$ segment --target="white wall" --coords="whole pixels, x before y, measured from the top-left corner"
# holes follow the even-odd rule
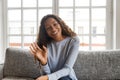
[[[117,42],[116,47],[118,49],[120,49],[120,0],[116,0],[116,17],[117,15],[116,20],[116,44]]]
[[[112,48],[116,49],[120,49],[120,0],[114,0],[113,9],[114,13],[113,11],[113,20],[114,18],[113,23],[113,27],[114,25],[113,32],[113,36],[114,34],[113,38],[113,42],[114,46],[113,44],[114,47]]]
[[[0,1],[0,62],[1,60],[1,56],[2,58],[1,53],[1,26],[2,28],[1,23],[2,19],[1,18],[1,0]]]
[[[2,12],[3,8],[2,3],[3,0],[0,0],[0,64],[3,63],[4,59],[3,61],[4,57],[2,56],[4,56],[3,51],[4,53],[3,48],[3,15],[2,17],[3,13],[3,10]]]

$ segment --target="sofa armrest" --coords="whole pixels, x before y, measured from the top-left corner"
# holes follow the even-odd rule
[[[5,65],[1,64],[0,65],[0,80],[2,80],[3,76],[3,66]]]

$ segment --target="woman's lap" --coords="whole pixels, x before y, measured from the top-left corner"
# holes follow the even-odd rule
[[[68,76],[66,76],[59,79],[60,80],[73,80]]]

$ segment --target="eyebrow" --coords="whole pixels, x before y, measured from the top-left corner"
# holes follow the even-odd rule
[[[52,24],[57,23],[59,22],[56,21],[52,21]]]

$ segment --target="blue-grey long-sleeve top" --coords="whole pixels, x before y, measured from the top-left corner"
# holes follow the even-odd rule
[[[41,71],[43,75],[48,75],[49,80],[57,80],[62,77],[67,76],[68,76],[73,80],[77,80],[75,73],[73,69],[73,67],[77,57],[79,49],[79,39],[76,35],[75,37],[67,37],[63,40],[58,42],[53,41],[49,44],[47,45],[48,53],[48,60],[47,64],[41,67],[41,70],[43,71]]]

